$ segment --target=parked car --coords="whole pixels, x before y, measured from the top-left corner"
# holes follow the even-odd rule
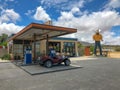
[[[68,57],[58,56],[53,57],[47,56],[46,56],[39,57],[40,61],[39,59],[39,64],[44,66],[48,68],[52,67],[54,65],[58,65],[62,63],[64,63],[65,66],[69,66],[71,63],[70,59]]]

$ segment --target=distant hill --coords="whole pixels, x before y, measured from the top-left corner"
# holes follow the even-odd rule
[[[91,43],[83,41],[78,41],[84,46],[90,46],[95,44],[93,43]]]

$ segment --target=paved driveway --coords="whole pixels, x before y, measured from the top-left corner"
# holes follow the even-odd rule
[[[11,63],[0,63],[0,90],[120,90],[120,60],[118,59],[113,59],[101,57],[97,58],[95,58],[87,60],[76,60],[72,62],[78,65],[83,66],[83,68],[58,72],[44,74],[31,76],[31,75],[27,73],[23,70]]]

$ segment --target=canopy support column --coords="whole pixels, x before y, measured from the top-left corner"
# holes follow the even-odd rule
[[[49,50],[48,40],[49,42],[48,37],[49,37],[47,33],[46,38],[46,55],[50,54],[49,53],[48,54]]]
[[[34,58],[33,59],[35,63],[36,60],[36,36],[35,32],[33,37],[34,45]]]

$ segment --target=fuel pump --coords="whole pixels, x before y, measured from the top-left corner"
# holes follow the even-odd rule
[[[32,62],[32,56],[31,49],[26,49],[25,51],[24,60],[24,64],[31,64]]]

